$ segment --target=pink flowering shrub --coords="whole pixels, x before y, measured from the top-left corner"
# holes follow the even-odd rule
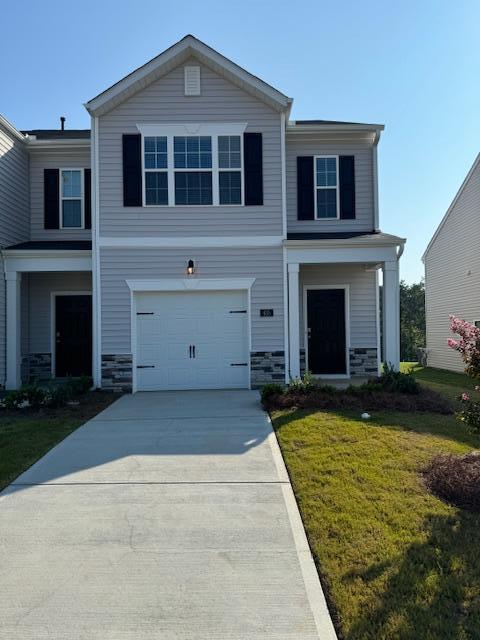
[[[453,315],[450,315],[450,330],[455,334],[459,336],[459,339],[448,338],[448,345],[449,347],[459,352],[465,365],[465,373],[473,378],[480,378],[480,328]],[[462,409],[458,416],[459,420],[463,422],[471,429],[476,432],[480,432],[480,402],[474,400],[465,392],[460,395],[459,399],[462,404]],[[475,387],[477,394],[480,390],[480,384]]]

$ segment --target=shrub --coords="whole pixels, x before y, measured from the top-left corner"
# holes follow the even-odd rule
[[[420,394],[420,386],[413,375],[410,373],[404,373],[397,371],[390,365],[386,364],[383,372],[378,381],[384,390],[392,392],[396,392],[408,394]]]
[[[35,384],[30,385],[26,385],[20,390],[20,394],[23,394],[24,401],[27,401],[29,406],[32,408],[37,409],[45,403],[46,391],[39,386]]]
[[[467,426],[472,433],[480,433],[480,403],[472,400],[468,394],[464,393],[458,398],[462,407],[461,411],[457,414],[457,418]]]
[[[307,394],[311,392],[315,389],[315,383],[312,375],[308,370],[303,377],[297,378],[293,378],[288,385],[287,393],[300,394]]]
[[[91,389],[93,382],[91,377],[87,376],[83,376],[79,378],[72,378],[68,380],[67,385],[71,392],[72,396],[81,395],[86,393]]]
[[[71,400],[73,396],[72,392],[67,385],[61,385],[54,387],[50,388],[46,393],[45,400],[45,406],[52,408],[57,408],[61,407]]]
[[[280,384],[274,383],[270,383],[263,386],[261,390],[261,399],[263,403],[273,396],[280,395],[284,392],[284,388]]]
[[[12,410],[20,408],[25,402],[25,397],[22,390],[14,390],[7,392],[3,400],[3,406],[8,410]]]
[[[426,486],[436,496],[458,507],[472,511],[480,511],[480,452],[471,452],[462,456],[458,456],[451,454],[441,454],[432,459],[423,474]]]

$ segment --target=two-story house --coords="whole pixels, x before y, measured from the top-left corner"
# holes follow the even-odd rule
[[[287,381],[305,370],[334,381],[377,375],[380,364],[379,270],[383,271],[384,360],[399,366],[399,314],[398,263],[405,240],[380,232],[377,178],[377,148],[383,125],[321,121],[289,121],[292,100],[190,35],[86,103],[91,119],[91,131],[18,131],[3,122],[2,134],[7,140],[0,165],[2,236],[6,297],[6,387],[17,388],[26,378],[92,374],[97,387],[133,390],[257,387],[269,381]]]

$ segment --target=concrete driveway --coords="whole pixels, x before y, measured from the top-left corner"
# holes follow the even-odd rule
[[[257,393],[246,391],[194,391],[190,392],[141,393],[123,397],[60,443],[0,495],[0,638],[7,640],[257,640],[333,640],[335,636],[279,449],[266,414],[261,410]]]

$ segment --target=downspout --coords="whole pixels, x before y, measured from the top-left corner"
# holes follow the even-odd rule
[[[91,123],[92,139],[91,150],[92,186],[92,276],[93,310],[93,381],[95,389],[101,387],[101,321],[100,266],[99,229],[99,173],[98,168],[99,164],[98,143],[98,116],[91,116]]]

